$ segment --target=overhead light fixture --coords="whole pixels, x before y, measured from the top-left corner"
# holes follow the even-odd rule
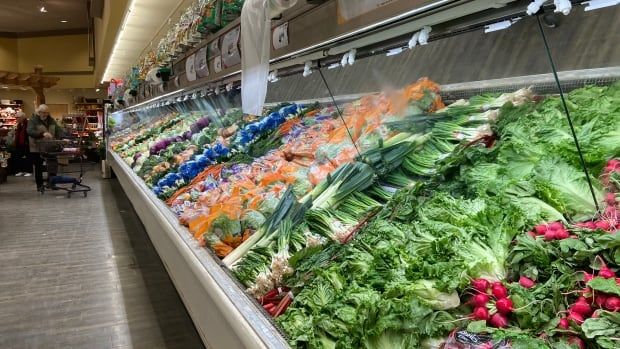
[[[40,1],[39,6],[39,11],[42,13],[46,13],[48,12],[43,1]]]
[[[101,90],[102,89],[98,88],[94,91],[96,92],[100,92]]]
[[[121,25],[120,29],[117,33],[114,44],[107,63],[106,68],[102,77],[101,83],[103,84],[105,81],[111,79],[108,75],[110,73],[110,69],[112,58],[118,48],[119,42],[122,36],[130,16],[135,15],[131,12],[133,12],[134,4],[135,0],[130,0]]]
[[[66,20],[62,20],[59,22],[64,23],[68,23],[68,21]]]

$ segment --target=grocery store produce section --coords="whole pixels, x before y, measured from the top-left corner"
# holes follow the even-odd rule
[[[335,109],[333,105],[282,103],[259,117],[251,117],[231,108],[223,117],[213,112],[174,112],[140,122],[116,133],[110,147],[187,228],[185,232],[214,254],[281,330],[292,348],[462,348],[463,335],[471,339],[474,348],[500,347],[525,348],[620,348],[620,235],[615,234],[620,227],[620,84],[581,87],[565,95],[573,125],[568,121],[559,95],[536,95],[530,88],[502,94],[486,94],[448,103],[442,100],[440,86],[425,77],[399,90],[368,95]],[[573,126],[582,157],[570,132]]]

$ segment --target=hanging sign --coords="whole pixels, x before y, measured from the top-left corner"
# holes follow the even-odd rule
[[[221,52],[219,42],[219,38],[213,41],[208,44],[208,56],[209,58],[213,58],[220,55]]]
[[[288,33],[288,22],[285,23],[277,27],[273,30],[272,39],[273,48],[277,50],[278,49],[288,46],[289,42]]]
[[[217,56],[214,60],[213,62],[214,70],[217,74],[218,73],[222,71],[222,61],[221,56]]]
[[[186,60],[186,76],[188,81],[195,81],[197,76],[196,77],[195,62],[195,58],[196,58],[195,54],[191,54]]]
[[[221,54],[223,67],[228,68],[237,65],[241,63],[241,57],[239,47],[240,30],[240,26],[235,27],[235,28],[223,35],[221,48],[222,52]]]
[[[195,65],[195,69],[196,73],[200,78],[205,77],[209,75],[208,63],[207,58],[207,48],[203,46],[196,54]]]

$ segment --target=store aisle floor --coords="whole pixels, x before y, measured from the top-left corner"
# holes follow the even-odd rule
[[[69,198],[59,192],[47,192],[43,195],[36,193],[32,178],[9,177],[9,183],[0,185],[0,349],[53,348],[204,348],[193,324],[144,229],[117,181],[100,179],[98,172],[93,170],[88,172],[84,182],[93,188],[86,199],[79,195]]]

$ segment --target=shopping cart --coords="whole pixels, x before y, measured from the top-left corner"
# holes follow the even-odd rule
[[[37,148],[41,157],[46,162],[48,177],[41,189],[41,194],[44,194],[46,190],[61,190],[66,191],[68,199],[74,193],[83,193],[84,198],[92,188],[82,183],[84,172],[84,161],[85,157],[79,140],[41,140],[36,142]],[[73,171],[69,170],[70,165],[78,165],[80,169]],[[72,177],[65,174],[78,173],[79,177]],[[58,174],[53,176],[48,175],[51,173]],[[62,171],[58,170],[62,167]]]

